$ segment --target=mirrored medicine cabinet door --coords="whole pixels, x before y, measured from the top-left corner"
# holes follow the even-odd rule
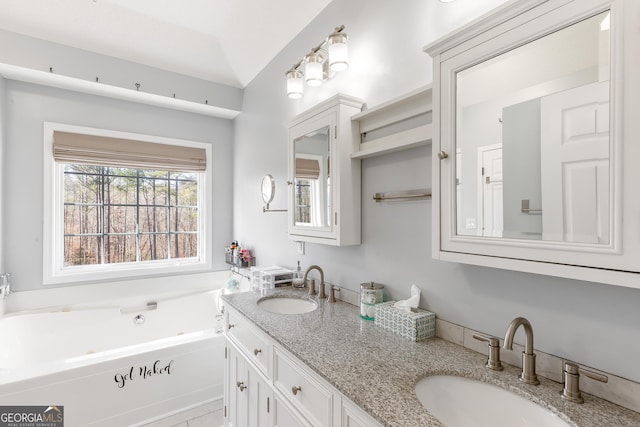
[[[611,241],[611,145],[609,128],[610,14],[607,10],[483,61],[455,72],[455,172],[456,176],[455,235],[608,245]]]
[[[330,217],[332,212],[331,193],[331,165],[330,158],[331,150],[329,134],[331,126],[327,125],[293,139],[294,155],[294,219],[294,227],[308,227],[320,229],[330,229],[331,225]]]
[[[434,145],[434,164],[440,192],[438,211],[434,224],[441,230],[434,243],[434,257],[448,258],[447,253],[464,254],[458,260],[470,259],[469,255],[483,255],[484,261],[474,260],[470,263],[500,266],[504,259],[531,260],[570,266],[596,267],[627,271],[640,271],[640,264],[631,261],[622,244],[622,179],[623,175],[622,138],[622,17],[620,5],[624,0],[529,1],[527,8],[517,2],[510,2],[497,13],[477,22],[479,29],[467,28],[425,48],[434,58],[434,81],[440,95],[438,140]],[[523,268],[533,271],[546,268],[540,263]]]

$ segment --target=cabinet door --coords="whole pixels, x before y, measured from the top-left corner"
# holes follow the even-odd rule
[[[247,372],[249,384],[249,422],[252,427],[270,427],[273,425],[272,420],[272,411],[273,393],[267,381],[247,362]]]
[[[227,351],[227,370],[228,374],[226,388],[226,396],[227,400],[225,403],[227,411],[227,426],[232,427],[246,427],[250,426],[249,413],[250,404],[249,403],[249,381],[247,373],[247,365],[242,355],[232,346],[228,344]]]

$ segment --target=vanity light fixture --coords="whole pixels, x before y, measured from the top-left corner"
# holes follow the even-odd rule
[[[323,40],[319,45],[315,47],[297,63],[290,69],[286,72],[287,84],[287,94],[289,98],[298,99],[303,96],[304,88],[304,82],[311,87],[318,86],[331,77],[333,72],[345,71],[349,67],[348,58],[348,46],[347,48],[348,35],[342,31],[346,28],[342,25],[334,29],[336,30]]]

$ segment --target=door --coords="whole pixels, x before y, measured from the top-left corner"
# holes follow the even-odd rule
[[[604,81],[585,85],[542,98],[541,103],[541,133],[542,213],[543,239],[569,242],[609,244],[610,222],[609,208],[610,204],[609,121],[609,81]]]
[[[479,226],[479,235],[493,237],[502,237],[503,229],[503,185],[502,162],[502,144],[492,144],[494,145],[483,146],[478,148],[478,157],[480,164],[478,170],[480,171],[479,186],[478,210]]]

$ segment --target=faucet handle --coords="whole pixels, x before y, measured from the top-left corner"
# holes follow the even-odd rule
[[[327,302],[330,303],[334,303],[336,302],[335,293],[336,291],[340,291],[340,288],[336,287],[335,286],[331,284],[330,287],[329,296]]]
[[[473,338],[480,341],[489,343],[488,344],[489,349],[488,354],[488,358],[485,366],[490,369],[499,371],[504,369],[501,363],[500,356],[500,342],[498,338],[480,333],[474,333]]]
[[[580,367],[573,362],[565,361],[563,371],[564,386],[561,393],[561,397],[575,403],[583,403],[584,401],[582,394],[579,388],[579,383],[580,373],[590,378],[604,383],[608,383],[608,377],[604,375]]]

